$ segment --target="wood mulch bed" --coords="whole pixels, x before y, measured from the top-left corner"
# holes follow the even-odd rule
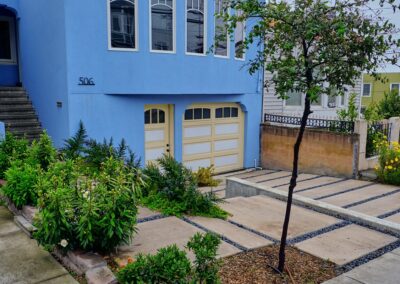
[[[222,282],[227,284],[258,283],[267,284],[271,283],[275,284],[282,283],[321,283],[337,276],[336,265],[328,261],[316,257],[301,251],[293,247],[288,246],[286,250],[286,270],[284,274],[279,274],[275,269],[278,264],[278,257],[279,245],[273,245],[237,254],[223,259],[223,264],[220,270],[220,275]]]

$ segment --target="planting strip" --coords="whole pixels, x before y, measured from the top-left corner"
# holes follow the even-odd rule
[[[352,188],[347,189],[342,191],[330,194],[316,198],[313,199],[318,200],[319,200],[331,197],[342,194],[354,191],[361,189],[363,189],[370,186],[375,185],[375,183],[370,183],[372,184],[368,184]]]
[[[263,233],[257,231],[253,229],[236,222],[235,222],[231,220],[226,220],[230,223],[240,228],[248,231],[257,235],[270,241],[274,243],[278,243],[279,241],[276,239]]]
[[[281,172],[281,170],[272,170],[271,172],[267,173],[263,172],[259,172],[258,174],[242,178],[240,178],[245,180],[248,179],[255,177],[261,176],[263,175],[267,175],[279,172]]]
[[[279,177],[273,178],[268,179],[255,182],[256,183],[262,183],[264,182],[276,180],[289,177],[292,175],[290,174],[288,175],[283,176]]]
[[[292,245],[315,237],[344,227],[353,224],[349,221],[344,221],[337,223],[311,232],[309,232],[304,234],[293,238],[288,240],[286,244]]]
[[[247,248],[232,240],[223,235],[217,233],[211,230],[210,230],[203,226],[185,217],[182,217],[181,219],[186,222],[206,232],[212,233],[218,236],[225,242],[232,245],[242,251],[248,251],[248,249]]]
[[[170,217],[162,214],[158,214],[156,215],[151,216],[138,219],[137,221],[138,225],[139,223],[143,223],[156,220],[161,219],[163,219],[168,217]]]
[[[361,257],[341,266],[340,269],[342,273],[347,272],[359,266],[377,258],[400,247],[400,240],[398,240],[367,254]]]
[[[342,178],[344,179],[340,179],[336,181],[330,182],[323,184],[318,185],[310,187],[300,190],[294,192],[294,193],[298,193],[306,191],[317,188],[326,186],[336,184],[350,179],[346,178]]]
[[[386,193],[372,197],[359,201],[345,205],[343,208],[349,208],[366,203],[374,200],[389,196],[400,192],[400,189],[399,189]]]
[[[308,181],[316,179],[323,177],[326,177],[322,175],[318,175],[318,176],[313,177],[297,181],[297,184],[305,181]],[[274,188],[275,188],[283,186],[290,185],[290,182],[282,184],[279,185],[273,186],[271,187]]]

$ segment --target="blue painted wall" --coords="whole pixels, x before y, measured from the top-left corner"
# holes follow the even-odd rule
[[[83,121],[91,137],[98,139],[113,137],[117,141],[124,137],[130,146],[139,156],[144,156],[144,104],[173,104],[175,108],[175,156],[179,161],[182,157],[182,122],[184,110],[193,103],[236,102],[241,104],[245,113],[245,167],[251,167],[259,156],[259,125],[261,118],[261,99],[262,81],[261,74],[250,76],[244,67],[245,61],[234,60],[234,43],[230,42],[230,59],[214,57],[212,53],[205,56],[185,55],[185,5],[183,0],[177,0],[176,19],[176,53],[171,55],[149,52],[149,8],[148,1],[139,0],[139,51],[108,51],[107,0],[73,0],[63,1],[45,0],[19,1],[20,35],[23,82],[33,100],[41,121],[52,137],[57,146],[61,146],[64,139],[76,131],[79,121]],[[209,47],[213,43],[214,31],[214,0],[208,0],[208,13],[207,40]],[[81,76],[93,78],[96,86],[78,86],[78,81]],[[255,47],[246,53],[247,58],[253,58],[256,51]],[[64,104],[62,108],[55,107],[58,100]]]

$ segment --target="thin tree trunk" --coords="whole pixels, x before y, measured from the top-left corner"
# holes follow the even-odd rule
[[[294,148],[293,169],[289,187],[287,204],[285,217],[283,227],[280,245],[278,270],[282,273],[284,272],[285,258],[285,253],[286,243],[291,212],[292,200],[293,192],[297,184],[298,170],[299,153],[301,144],[307,123],[308,118],[311,113],[311,103],[308,94],[305,99],[305,107],[301,121],[301,125]]]

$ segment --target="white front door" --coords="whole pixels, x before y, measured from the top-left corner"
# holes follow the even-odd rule
[[[173,105],[146,105],[144,114],[145,118],[145,163],[154,162],[164,154],[169,154],[173,155]]]

